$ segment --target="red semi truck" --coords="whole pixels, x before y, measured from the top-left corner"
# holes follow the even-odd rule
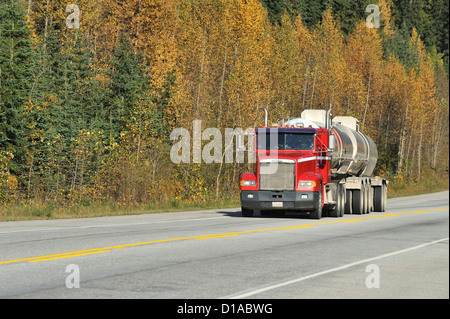
[[[265,112],[265,126],[255,130],[256,172],[241,174],[241,204],[243,217],[250,217],[258,210],[264,215],[282,215],[287,212],[308,212],[311,218],[319,219],[324,216],[341,217],[345,214],[367,214],[373,211],[384,212],[386,208],[387,187],[388,181],[379,177],[371,177],[377,162],[378,155],[375,143],[359,130],[359,121],[352,117],[332,117],[331,110],[307,110],[302,113],[301,118],[285,118],[269,128],[267,108]]]

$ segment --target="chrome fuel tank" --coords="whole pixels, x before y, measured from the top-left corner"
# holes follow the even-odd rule
[[[336,170],[338,174],[365,177],[370,177],[374,171],[378,158],[378,152],[375,143],[366,135],[358,131],[357,127],[352,130],[349,126],[334,122],[333,120],[333,132],[335,136],[335,146],[332,158],[332,166],[331,168]]]

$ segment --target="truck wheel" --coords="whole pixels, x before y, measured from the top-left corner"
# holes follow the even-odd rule
[[[310,213],[310,218],[313,219],[321,219],[322,217],[322,190],[320,190],[319,193],[318,199],[316,203],[316,209]]]
[[[375,211],[374,206],[374,190],[372,186],[370,184],[369,188],[370,198],[370,212],[374,212]]]
[[[345,210],[345,214],[351,214],[353,213],[352,204],[353,197],[352,196],[353,194],[351,190],[346,190],[346,195]]]
[[[387,190],[386,185],[382,184],[384,185],[374,187],[374,210],[377,212],[385,212],[386,210],[386,206]]]
[[[374,210],[377,212],[383,212],[383,187],[381,186],[376,186],[378,187],[374,187]]]
[[[382,197],[381,204],[381,212],[385,212],[386,211],[387,193],[387,185],[383,184],[382,183],[381,190],[381,199]]]
[[[352,204],[353,214],[357,214],[359,215],[363,214],[364,210],[364,202],[363,204],[364,199],[362,190],[353,190],[352,193],[353,201],[352,199]]]
[[[341,184],[341,193],[340,191],[341,197],[341,204],[340,217],[343,217],[345,212],[346,193],[346,189],[345,185]]]
[[[336,203],[334,207],[329,213],[330,217],[334,217],[337,218],[342,216],[343,215],[344,205],[344,194],[343,192],[344,190],[341,184],[338,184],[337,187],[336,193],[336,197],[335,199]]]
[[[242,216],[245,217],[253,217],[253,216],[254,211],[253,210],[242,207],[241,212],[242,210]]]
[[[369,184],[365,184],[364,190],[365,192],[365,207],[364,214],[370,214],[371,209],[370,198],[370,186]]]

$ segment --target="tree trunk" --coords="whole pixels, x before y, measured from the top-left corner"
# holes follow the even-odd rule
[[[222,104],[224,88],[224,84],[226,71],[227,55],[227,48],[225,48],[225,53],[221,79],[219,95],[219,110],[217,122],[217,127],[221,127],[220,122],[221,122],[222,114]]]
[[[302,111],[305,110],[305,103],[307,92],[307,88],[309,79],[310,67],[311,66],[307,65],[306,73],[306,77],[304,85],[303,99],[302,102]]]
[[[366,104],[363,118],[362,127],[365,128],[365,124],[367,111],[368,109],[370,96],[371,84],[371,76],[369,76],[368,88],[367,93]]]
[[[408,120],[409,104],[410,103],[407,103],[405,113],[403,125],[401,134],[400,139],[400,144],[398,156],[399,157],[398,162],[398,167],[397,169],[399,173],[402,173],[403,169],[404,157],[404,152],[406,140],[406,136]]]
[[[433,134],[432,139],[433,137],[433,143],[432,148],[433,146],[433,152],[432,167],[434,170],[434,174],[436,174],[437,170],[437,159],[439,147],[439,145],[441,137],[441,132],[440,128],[441,126],[440,113],[437,109],[436,113],[433,130]]]
[[[28,0],[27,11],[27,15],[30,16],[32,4],[32,0]]]
[[[200,70],[200,77],[198,86],[197,91],[196,111],[196,118],[199,119],[200,113],[200,100],[201,88],[203,79],[204,67],[206,55],[206,35],[204,35],[203,48],[201,63]]]
[[[312,92],[310,104],[310,108],[313,108],[313,103],[315,91],[315,87],[317,78],[317,67],[316,67],[314,79]]]
[[[411,151],[413,136],[413,127],[411,127],[408,144],[405,157],[405,163],[408,164],[409,162]],[[409,171],[408,173],[408,168],[411,168],[411,165],[409,165],[405,167],[407,168],[406,169],[405,173],[408,177]],[[412,157],[414,160],[414,155]]]
[[[44,47],[45,47],[48,34],[49,15],[49,10],[50,0],[47,0],[46,7],[45,20],[44,37]]]
[[[420,180],[421,176],[422,155],[422,151],[423,133],[423,120],[421,123],[420,130],[420,134],[418,146],[417,151],[418,171],[418,175],[417,180]]]

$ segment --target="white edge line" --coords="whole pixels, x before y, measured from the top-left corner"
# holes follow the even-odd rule
[[[112,224],[110,225],[106,224],[98,225],[74,226],[61,227],[51,228],[29,229],[16,230],[6,231],[0,232],[0,234],[22,233],[25,232],[48,232],[62,230],[84,229],[95,228],[107,228],[131,226],[151,225],[163,223],[179,222],[194,221],[208,220],[213,219],[228,218],[225,216],[219,216],[217,217],[196,218],[188,219],[181,219],[161,221],[148,222],[134,223]]]
[[[278,288],[303,281],[323,275],[338,271],[369,262],[407,252],[418,249],[441,242],[450,240],[448,238],[442,239],[419,245],[405,249],[389,253],[375,257],[344,265],[339,267],[334,268],[299,278],[284,282],[253,290],[248,290],[240,293],[227,296],[219,299],[239,299],[248,297]]]

